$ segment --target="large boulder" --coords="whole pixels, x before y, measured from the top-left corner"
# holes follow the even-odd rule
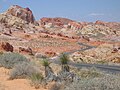
[[[31,48],[29,47],[25,48],[23,47],[19,47],[19,53],[27,54],[32,55],[33,55],[33,52]]]
[[[9,52],[7,51],[13,52],[13,48],[14,49],[12,45],[7,42],[0,42],[0,50],[2,51],[6,51]]]

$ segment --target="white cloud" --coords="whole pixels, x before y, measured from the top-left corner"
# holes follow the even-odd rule
[[[106,14],[102,13],[90,13],[89,16],[104,16]]]

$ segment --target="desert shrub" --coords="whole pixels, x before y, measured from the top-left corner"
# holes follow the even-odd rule
[[[0,56],[0,66],[10,69],[14,67],[16,64],[24,62],[28,62],[27,58],[17,53],[5,53],[1,55]]]
[[[35,66],[33,63],[29,62],[30,63],[26,62],[21,62],[23,63],[20,63],[16,65],[15,66],[11,71],[10,74],[10,79],[23,78],[27,78],[32,76],[33,74],[40,73],[39,67]]]
[[[42,74],[40,73],[32,73],[29,78],[31,81],[31,85],[35,87],[36,89],[40,87],[40,86],[44,80],[44,78]]]
[[[99,77],[91,79],[80,80],[78,83],[78,81],[74,82],[73,83],[68,85],[69,86],[65,86],[64,90],[120,90],[120,77],[119,77],[112,75],[106,75],[102,77]]]
[[[60,57],[60,60],[61,64],[68,64],[69,60],[69,58],[66,54],[62,54]]]
[[[43,59],[42,64],[42,65],[46,67],[50,65],[50,63],[47,59]]]

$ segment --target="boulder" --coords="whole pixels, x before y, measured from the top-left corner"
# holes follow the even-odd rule
[[[31,48],[29,47],[27,48],[19,47],[19,53],[30,54],[28,55],[33,55],[33,52]]]
[[[47,51],[46,53],[45,51],[45,55],[52,57],[58,55],[56,53],[51,51]]]
[[[12,45],[7,42],[0,42],[0,50],[6,51],[9,52],[7,51],[13,52],[13,48],[14,49]]]

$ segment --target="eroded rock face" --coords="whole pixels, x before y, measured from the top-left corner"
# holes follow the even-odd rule
[[[78,30],[83,28],[83,25],[81,23],[75,22],[69,22],[69,24],[68,24],[70,28],[74,30]]]
[[[111,62],[116,63],[120,62],[120,55],[119,44],[113,45],[115,44],[107,44],[107,43],[99,45],[97,48],[90,49],[82,52],[75,52],[72,56],[71,54],[72,58],[71,60],[75,62],[79,62],[92,63],[102,63]]]
[[[27,48],[19,47],[19,53],[30,54],[28,55],[33,55],[32,49],[29,47]]]
[[[15,5],[11,6],[6,12],[0,14],[0,26],[3,28],[0,28],[0,31],[6,33],[8,33],[10,34],[14,31],[18,31],[28,33],[34,33],[36,30],[37,32],[36,27],[37,26],[38,26],[37,20],[36,22],[35,20],[31,10],[28,8],[23,8],[17,5]],[[11,32],[9,33],[9,29]]]
[[[0,50],[5,51],[6,51],[9,52],[7,51],[13,52],[13,48],[14,49],[12,45],[7,42],[0,42]]]
[[[44,53],[46,54],[44,55],[51,56],[52,57],[57,55],[55,52],[49,51]]]
[[[111,28],[108,27],[103,25],[91,24],[86,25],[88,26],[84,26],[80,32],[80,33],[84,35],[85,34],[86,35],[90,34],[88,35],[99,36],[110,35],[114,35],[114,34]]]
[[[72,22],[72,20],[65,18],[47,18],[43,17],[45,18],[41,18],[40,23],[41,26],[52,24],[54,26],[63,27],[64,25],[70,23],[68,22]]]
[[[94,23],[97,25],[101,25],[105,26],[107,24],[104,22],[99,20]]]
[[[28,8],[23,8],[17,5],[14,5],[10,7],[5,13],[5,14],[10,15],[21,18],[22,19],[28,22],[29,23],[34,23],[35,20],[31,10]]]

